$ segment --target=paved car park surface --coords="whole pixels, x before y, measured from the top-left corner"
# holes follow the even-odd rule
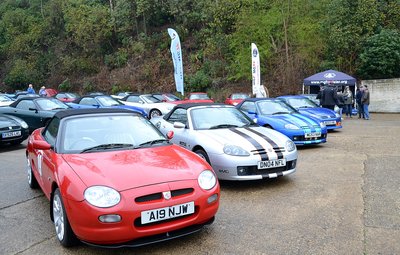
[[[199,233],[171,241],[135,249],[101,249],[83,245],[68,249],[62,247],[57,241],[52,223],[49,218],[49,203],[40,190],[30,190],[27,183],[25,169],[25,142],[20,146],[0,149],[0,254],[400,254],[400,190],[399,186],[400,174],[400,114],[372,114],[369,121],[361,120],[356,118],[343,120],[343,129],[328,133],[328,143],[300,149],[297,172],[293,175],[278,179],[246,182],[222,182],[220,208],[214,223]]]

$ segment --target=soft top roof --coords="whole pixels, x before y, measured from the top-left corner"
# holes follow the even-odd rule
[[[55,98],[47,97],[41,97],[37,96],[39,97],[26,97],[20,98],[15,101],[8,106],[14,107],[20,102],[22,101],[26,101],[30,100],[28,101],[44,100],[52,100]]]
[[[138,113],[134,113],[136,112],[127,109],[117,108],[90,108],[88,109],[75,109],[65,110],[57,112],[54,116],[56,118],[62,119],[67,117],[81,115],[91,114],[106,113],[123,113],[136,114],[142,116]]]
[[[262,101],[266,100],[273,101],[278,100],[275,98],[247,98],[242,101],[252,101],[250,102]]]
[[[234,107],[231,105],[229,105],[221,103],[183,103],[175,106],[170,112],[165,115],[164,114],[164,119],[168,119],[171,114],[175,111],[175,109],[181,108],[183,109],[187,109],[200,106],[219,106],[230,107]]]
[[[276,97],[279,99],[280,98],[308,98],[306,96],[302,95],[285,95],[283,96]]]

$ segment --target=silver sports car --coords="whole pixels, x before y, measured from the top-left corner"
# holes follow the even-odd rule
[[[265,178],[273,178],[290,174],[296,172],[297,150],[295,144],[286,136],[274,130],[259,126],[233,106],[221,104],[182,104],[175,106],[166,116],[152,118],[151,122],[157,126],[163,133],[172,138],[172,142],[190,150],[209,162],[221,180],[253,180]]]

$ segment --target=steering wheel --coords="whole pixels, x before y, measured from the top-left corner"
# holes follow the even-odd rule
[[[89,137],[82,137],[81,139],[74,142],[70,145],[70,149],[76,150],[80,150],[91,147],[96,146],[98,143],[93,139]]]

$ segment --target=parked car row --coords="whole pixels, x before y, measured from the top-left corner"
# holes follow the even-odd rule
[[[113,96],[97,93],[77,98],[70,102],[64,103],[54,98],[21,98],[8,106],[0,107],[0,111],[14,116],[14,126],[21,126],[7,133],[20,131],[26,137],[31,132],[26,150],[28,183],[31,188],[40,187],[49,200],[50,218],[54,223],[57,238],[63,246],[71,246],[81,242],[100,247],[134,247],[176,238],[199,231],[204,226],[212,223],[219,208],[220,190],[218,180],[242,181],[281,177],[295,173],[298,161],[297,145],[309,145],[325,143],[329,129],[341,128],[341,118],[330,110],[319,108],[305,97],[295,96],[285,96],[277,98],[251,98],[241,93],[231,95],[224,104],[216,103],[204,93],[193,93],[183,100],[165,93],[141,94],[124,92]]]

